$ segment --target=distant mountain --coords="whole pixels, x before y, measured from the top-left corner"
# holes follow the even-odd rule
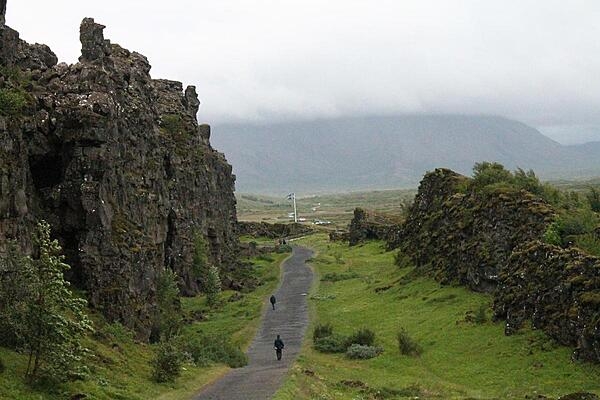
[[[414,186],[426,171],[442,166],[467,174],[471,171],[473,164],[478,161],[497,161],[512,169],[518,167],[534,169],[539,176],[550,179],[600,175],[600,142],[587,145],[564,146],[543,135],[537,130],[520,122],[495,116],[437,115],[404,115],[406,116],[326,119],[300,122],[289,122],[263,125],[235,124],[214,126],[211,141],[218,150],[224,152],[237,177],[237,192],[282,193],[288,191],[331,191]]]

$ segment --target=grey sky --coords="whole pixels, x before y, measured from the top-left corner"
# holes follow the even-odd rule
[[[170,0],[102,0],[8,0],[7,24],[20,31],[25,41],[46,43],[57,53],[61,61],[75,62],[79,54],[78,27],[82,18],[88,16],[107,26],[104,35],[112,41],[147,56],[153,66],[152,77],[175,79],[197,86],[202,103],[199,119],[213,123],[246,120],[262,121],[330,116],[416,112],[434,113],[497,114],[518,119],[537,127],[563,143],[600,138],[600,1],[508,0],[497,1],[403,0],[301,0]]]

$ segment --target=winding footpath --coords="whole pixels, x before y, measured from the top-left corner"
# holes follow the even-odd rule
[[[283,274],[281,286],[275,294],[277,300],[276,310],[272,310],[270,304],[266,307],[259,330],[248,350],[249,363],[246,367],[232,370],[224,376],[208,386],[193,399],[196,400],[266,400],[271,398],[280,386],[289,368],[299,353],[308,322],[308,308],[307,299],[314,275],[306,262],[312,255],[312,251],[306,248],[294,246],[292,256],[283,262]],[[276,360],[273,344],[277,334],[280,334],[285,346],[281,362]]]

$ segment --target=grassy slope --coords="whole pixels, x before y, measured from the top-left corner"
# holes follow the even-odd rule
[[[22,377],[27,361],[25,357],[9,350],[0,348],[0,356],[6,367],[6,371],[0,375],[0,399],[39,400],[65,399],[76,393],[88,394],[88,398],[101,400],[118,399],[156,399],[167,400],[188,398],[202,386],[226,371],[228,367],[221,365],[199,368],[192,365],[186,365],[182,375],[174,384],[158,384],[150,381],[151,371],[149,363],[153,354],[153,346],[141,343],[136,343],[125,335],[109,335],[109,340],[87,339],[87,346],[93,350],[95,356],[91,368],[90,378],[84,381],[69,383],[51,393],[31,389],[23,381]],[[196,310],[205,310],[205,320],[184,326],[185,335],[192,335],[198,331],[232,337],[235,343],[245,348],[249,345],[259,324],[263,301],[278,285],[279,265],[288,254],[278,254],[253,260],[257,266],[257,273],[263,284],[256,290],[243,296],[241,300],[233,302],[226,301],[234,293],[230,291],[222,293],[223,305],[215,311],[207,311],[203,296],[183,299],[183,307],[186,314]],[[108,331],[110,327],[104,328],[97,323],[96,329],[100,332]]]
[[[433,280],[421,277],[397,281],[411,272],[412,267],[400,269],[393,265],[393,253],[384,252],[381,243],[371,243],[353,248],[340,244],[328,243],[323,235],[303,239],[305,244],[318,250],[318,255],[312,264],[320,274],[350,270],[359,274],[360,278],[332,283],[320,282],[314,290],[311,302],[313,320],[332,323],[336,332],[347,334],[359,327],[366,326],[377,332],[377,340],[385,349],[384,354],[374,359],[365,361],[350,361],[339,355],[320,354],[312,349],[312,337],[307,337],[302,354],[275,400],[300,399],[352,399],[371,398],[363,393],[339,384],[340,380],[360,380],[372,388],[413,389],[417,387],[420,398],[453,398],[498,399],[519,398],[537,393],[554,396],[581,390],[600,392],[600,367],[570,362],[570,349],[556,346],[541,333],[528,331],[509,337],[503,335],[503,324],[490,322],[479,325],[463,321],[468,310],[474,311],[482,304],[490,304],[491,296],[471,292],[461,287],[442,287]],[[395,336],[400,326],[404,327],[425,349],[420,359],[399,355]],[[376,293],[374,289],[391,285],[390,289]]]

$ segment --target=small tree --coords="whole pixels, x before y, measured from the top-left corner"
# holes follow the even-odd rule
[[[81,375],[86,371],[82,358],[87,349],[82,346],[81,339],[85,333],[92,330],[91,323],[84,311],[86,301],[74,296],[63,274],[70,267],[63,262],[64,257],[61,253],[61,248],[56,240],[50,240],[50,225],[42,220],[38,225],[35,240],[38,252],[37,256],[24,263],[22,272],[29,283],[29,298],[23,299],[26,303],[26,312],[21,326],[23,343],[29,357],[25,376],[34,381],[41,376],[61,381]]]
[[[211,306],[215,305],[218,299],[218,296],[221,290],[221,280],[219,275],[219,271],[217,267],[212,264],[209,268],[206,283],[205,291],[207,295],[207,303]]]
[[[594,187],[590,187],[590,188],[586,196],[591,209],[595,212],[600,212],[600,191]]]
[[[158,328],[163,339],[168,341],[173,337],[178,334],[182,322],[181,307],[179,294],[179,290],[177,284],[177,275],[168,268],[160,273],[157,282],[158,323]]]
[[[209,268],[208,251],[206,242],[201,233],[196,233],[194,240],[193,268],[194,277],[199,281],[201,290],[206,292],[206,282]]]

